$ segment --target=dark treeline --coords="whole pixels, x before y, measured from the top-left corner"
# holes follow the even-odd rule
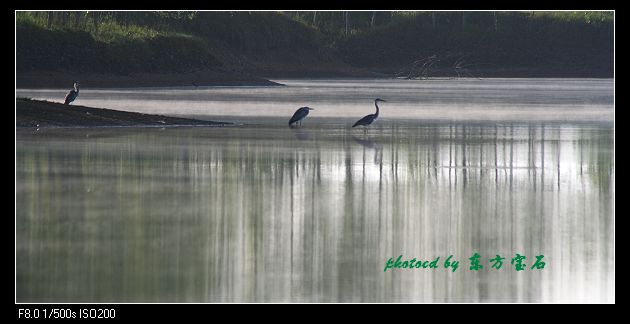
[[[192,71],[219,67],[235,70],[274,72],[312,70],[325,65],[330,72],[350,66],[384,72],[393,75],[433,56],[435,72],[464,67],[475,71],[492,70],[536,69],[562,75],[562,71],[595,76],[613,76],[613,12],[400,12],[370,11],[354,12],[332,11],[282,12],[94,12],[76,11],[71,12],[20,12],[16,13],[18,70],[44,70],[69,69],[90,71],[99,69],[116,73],[140,71]]]
[[[582,73],[612,77],[613,67],[613,13],[591,12],[562,12],[558,13],[532,12],[428,12],[400,16],[380,28],[362,29],[341,42],[338,49],[343,59],[352,59],[355,65],[374,68],[403,68],[414,61],[425,62],[428,57],[434,57],[437,66],[443,70],[466,67],[480,71],[502,69],[535,68],[568,75]]]
[[[279,67],[285,66],[298,69],[302,66],[312,66],[333,61],[318,31],[290,18],[286,15],[273,12],[123,12],[51,12],[26,13],[22,12],[17,16],[17,71],[50,70],[74,70],[92,72],[128,73],[133,72],[185,72],[216,68],[244,71],[251,70],[269,70],[268,66]],[[342,64],[339,60],[333,63]]]

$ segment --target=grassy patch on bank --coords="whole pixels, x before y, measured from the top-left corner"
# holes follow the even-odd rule
[[[22,12],[16,14],[16,32],[17,71],[33,71],[40,70],[127,74],[137,72],[187,72],[220,66],[221,64],[208,50],[207,42],[202,38],[180,32],[164,31],[134,24],[122,25],[112,21],[99,22],[97,26],[87,22],[76,26],[57,23],[48,26],[42,16]]]

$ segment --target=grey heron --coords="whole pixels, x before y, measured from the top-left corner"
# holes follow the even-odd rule
[[[76,99],[79,93],[79,81],[75,81],[74,84],[74,89],[71,90],[66,94],[64,102],[64,105],[68,105]]]
[[[313,108],[307,107],[300,107],[294,114],[291,118],[289,122],[289,126],[293,126],[291,125],[298,122],[301,126],[301,121],[308,115],[310,110],[314,110]]]
[[[376,98],[374,102],[375,104],[376,109],[376,113],[375,114],[371,114],[364,117],[357,121],[352,127],[360,126],[364,126],[366,131],[367,131],[367,126],[371,125],[378,117],[379,115],[379,109],[378,102],[385,102],[387,101],[379,98]]]

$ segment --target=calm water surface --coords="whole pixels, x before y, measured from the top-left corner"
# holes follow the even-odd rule
[[[493,80],[415,83],[372,81],[287,81],[288,88],[239,88],[83,90],[79,104],[106,107],[129,105],[133,110],[241,122],[245,125],[218,128],[16,129],[16,298],[18,302],[614,302],[614,128],[612,124],[612,82],[605,80],[521,80],[510,83]],[[431,260],[451,255],[461,263],[455,272],[443,268],[383,270],[387,259],[399,257]],[[347,126],[372,110],[371,100],[377,96],[384,98],[380,119],[368,133]],[[299,129],[289,129],[285,123],[295,109],[305,104],[316,108]],[[54,100],[53,90],[17,90],[18,94]],[[526,256],[527,270],[516,272],[509,262],[517,253]],[[484,269],[471,272],[468,258],[478,251]],[[491,269],[489,259],[498,255],[506,258],[502,269]],[[537,255],[544,255],[545,269],[529,269]]]

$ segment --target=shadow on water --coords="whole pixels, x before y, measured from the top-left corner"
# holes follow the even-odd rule
[[[289,126],[289,127],[297,140],[304,141],[312,140],[310,139],[312,138],[310,133],[304,129],[299,127],[300,126]]]
[[[614,184],[613,128],[596,125],[554,124],[426,124],[413,127],[383,124],[362,138],[346,128],[331,128],[317,133],[317,143],[307,142],[313,136],[304,129],[292,129],[295,139],[284,130],[261,127],[210,129],[173,129],[132,132],[122,135],[75,136],[72,130],[42,134],[16,132],[16,283],[17,302],[480,302],[604,302],[614,300],[613,210]],[[425,260],[452,255],[462,263],[455,273],[443,269],[383,270],[386,260],[400,256]],[[524,255],[529,266],[537,255],[545,255],[546,269],[515,272],[508,262],[517,253]],[[469,271],[468,259],[476,251],[482,256],[483,271]],[[506,258],[503,269],[491,269],[488,260],[498,254]]]

